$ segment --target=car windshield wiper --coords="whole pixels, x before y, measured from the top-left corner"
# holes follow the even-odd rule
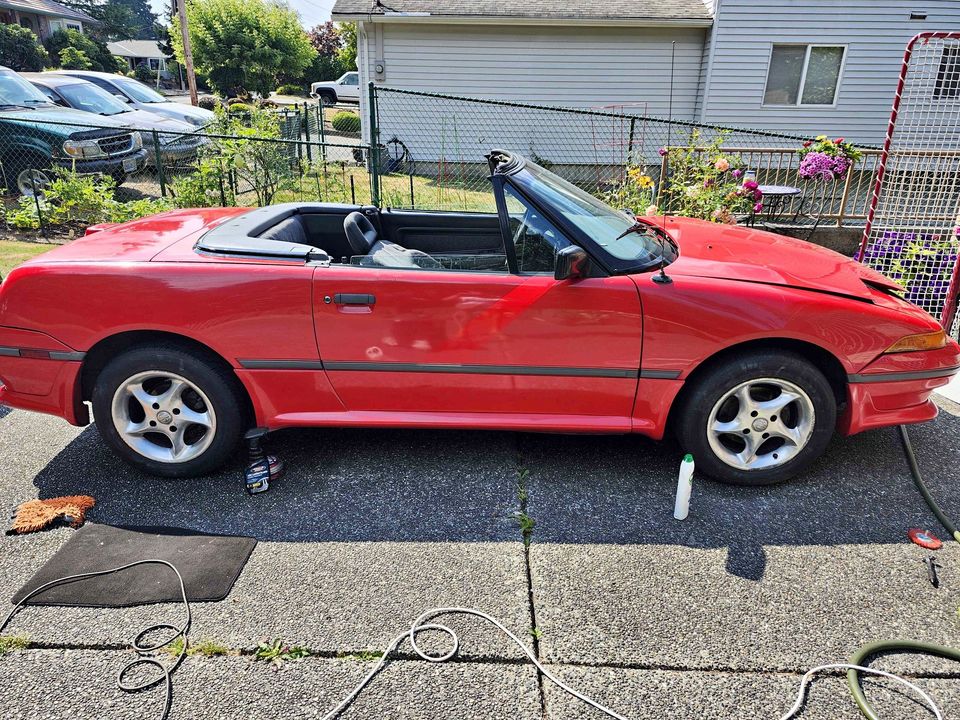
[[[7,108],[30,109],[36,109],[34,106],[22,104],[12,103],[0,103],[0,107]]]

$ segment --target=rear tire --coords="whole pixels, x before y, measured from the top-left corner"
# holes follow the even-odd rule
[[[320,90],[322,91],[318,91],[318,98],[322,101],[325,106],[331,106],[336,104],[338,100],[337,95],[329,90],[325,91]]]
[[[677,435],[685,450],[693,454],[698,468],[717,480],[731,484],[757,486],[778,483],[792,478],[804,471],[824,452],[834,432],[836,423],[836,401],[831,386],[820,370],[801,356],[791,352],[763,351],[741,357],[731,358],[708,369],[684,397],[676,421]]]
[[[137,348],[124,353],[107,364],[97,377],[92,394],[92,403],[97,427],[105,443],[126,462],[150,474],[172,478],[182,478],[208,474],[223,465],[235,451],[244,431],[245,403],[242,388],[231,371],[203,353],[168,345]]]

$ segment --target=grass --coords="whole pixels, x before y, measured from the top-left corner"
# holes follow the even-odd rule
[[[36,243],[11,240],[0,240],[0,275],[6,277],[13,268],[29,259],[49,250],[57,246],[50,244]]]
[[[0,655],[4,655],[11,652],[26,649],[29,645],[29,639],[25,636],[0,636]]]
[[[365,662],[370,662],[379,661],[383,655],[383,651],[377,651],[368,650],[350,653],[342,653],[337,655],[338,659]]]
[[[189,644],[186,655],[191,656],[200,655],[206,657],[213,657],[238,654],[238,652],[230,648],[215,641],[209,640],[201,640]],[[182,638],[178,638],[171,643],[163,648],[163,651],[173,656],[179,656],[183,648],[183,642]]]

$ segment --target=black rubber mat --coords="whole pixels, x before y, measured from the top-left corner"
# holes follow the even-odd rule
[[[256,538],[204,534],[192,530],[164,527],[118,527],[88,523],[74,534],[64,545],[13,597],[12,602],[16,603],[34,589],[52,580],[70,575],[107,569],[146,559],[163,559],[174,565],[183,577],[188,599],[192,602],[219,601],[227,596],[256,545]],[[117,607],[181,601],[179,584],[174,573],[164,566],[154,564],[139,566],[105,576],[80,580],[53,587],[30,599],[26,604],[95,607]]]

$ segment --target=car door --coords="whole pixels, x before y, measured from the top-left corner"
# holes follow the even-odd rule
[[[348,410],[392,422],[459,423],[465,426],[528,427],[535,422],[544,429],[628,431],[639,371],[642,330],[640,304],[636,287],[628,277],[617,276],[555,281],[549,257],[568,242],[551,223],[536,215],[517,197],[510,217],[508,242],[521,237],[518,249],[527,266],[514,263],[514,270],[459,270],[471,265],[462,258],[441,268],[377,267],[349,264],[317,268],[314,275],[314,314],[319,351],[330,382]]]
[[[355,101],[359,101],[359,74],[356,72],[350,72],[342,76],[338,82],[337,94],[339,99],[345,99]]]

